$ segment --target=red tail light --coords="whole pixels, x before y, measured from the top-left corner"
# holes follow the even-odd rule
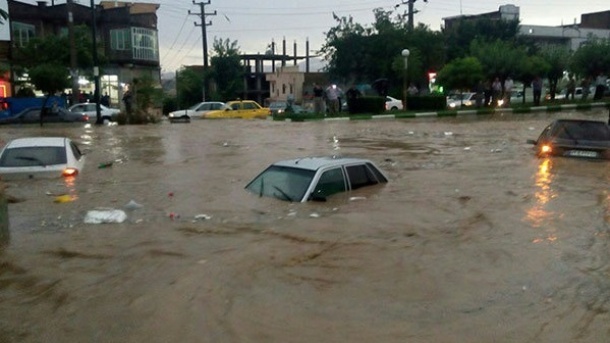
[[[87,115],[83,115],[84,119],[84,121],[87,121],[87,123],[90,119],[91,118]]]
[[[78,175],[78,169],[74,168],[67,168],[63,170],[62,175],[62,176],[66,177],[70,177]]]

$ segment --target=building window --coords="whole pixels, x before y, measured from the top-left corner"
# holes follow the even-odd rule
[[[128,50],[131,48],[130,39],[130,29],[115,29],[110,31],[111,45],[111,50]]]
[[[18,47],[24,47],[28,44],[31,39],[35,37],[35,26],[27,24],[16,22],[12,22],[12,36],[13,44]]]
[[[158,50],[158,42],[157,31],[149,29],[141,28],[132,28],[133,59],[136,59],[152,61],[159,61]]]

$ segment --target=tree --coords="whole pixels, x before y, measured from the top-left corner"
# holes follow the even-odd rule
[[[225,101],[235,99],[238,95],[242,93],[244,88],[243,83],[244,68],[241,63],[240,53],[237,41],[224,40],[215,38],[212,49],[210,75],[214,80],[217,86],[216,92],[213,93],[211,98],[215,100]]]
[[[53,35],[47,35],[43,37],[36,37],[30,40],[26,46],[15,50],[14,69],[17,74],[23,75],[29,72],[29,69],[42,64],[49,64],[70,66],[70,59],[69,40],[67,36]],[[78,68],[86,71],[80,74],[92,76],[93,59],[92,52],[93,44],[91,38],[90,30],[85,26],[77,26],[75,29],[75,43],[77,55]],[[100,61],[101,66],[105,63],[105,58],[101,54]],[[97,49],[101,48],[101,44]]]
[[[526,89],[533,81],[535,77],[548,74],[550,67],[549,63],[539,55],[535,55],[531,56],[528,56],[520,61],[515,75],[515,79],[521,81],[523,84],[523,94],[525,94]],[[523,96],[522,102],[525,103],[525,96]]]
[[[374,9],[375,21],[371,27],[366,27],[353,21],[351,17],[334,17],[337,24],[326,33],[326,41],[320,51],[328,62],[327,71],[334,80],[341,83],[370,82],[382,78],[386,78],[396,94],[402,83],[404,68],[404,63],[400,52],[404,49],[410,49],[408,72],[410,80],[417,83],[425,83],[427,70],[438,70],[444,62],[444,43],[442,35],[438,32],[434,32],[424,25],[420,25],[412,30],[407,30],[406,22],[399,16],[392,18],[393,11]]]
[[[547,73],[547,77],[549,82],[549,90],[551,99],[554,99],[557,89],[557,85],[560,78],[562,78],[568,66],[571,57],[571,53],[567,47],[562,46],[548,45],[549,46],[542,47],[540,51],[540,56],[545,59],[549,66]]]
[[[509,76],[518,74],[519,66],[520,62],[528,56],[523,48],[516,47],[514,43],[497,40],[492,42],[476,39],[470,44],[470,53],[480,61],[486,74],[486,78],[490,80],[498,77],[502,80]]]
[[[203,88],[203,78],[202,74],[193,68],[183,67],[176,73],[176,82],[177,100],[179,108],[186,108],[200,102],[202,98]]]
[[[588,42],[580,47],[572,56],[570,64],[571,70],[585,77],[589,76],[593,77],[598,75],[600,73],[610,73],[610,39],[603,39],[591,38]]]
[[[488,42],[501,41],[513,44],[517,39],[519,31],[519,20],[493,20],[484,18],[482,19],[463,19],[453,25],[448,29],[443,29],[442,31],[446,44],[447,59],[450,61],[456,58],[468,56],[470,54],[469,47],[473,41]]]
[[[463,58],[459,58],[445,65],[438,74],[437,79],[438,83],[451,90],[459,90],[461,94],[464,90],[469,91],[473,89],[484,77],[483,66],[477,58],[473,57],[465,57]]]
[[[60,65],[51,63],[47,63],[29,68],[29,77],[32,84],[38,89],[44,92],[46,96],[41,109],[40,120],[41,127],[43,122],[43,117],[47,102],[50,96],[70,86],[69,75],[68,69]]]

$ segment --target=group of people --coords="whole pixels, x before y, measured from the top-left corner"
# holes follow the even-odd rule
[[[476,90],[477,95],[476,100],[477,107],[488,106],[510,106],[514,86],[514,82],[509,75],[502,83],[498,76],[491,82],[479,81]],[[593,99],[598,100],[603,97],[607,86],[607,77],[601,73],[596,78],[594,83],[591,77],[587,77],[581,80],[580,85],[582,89],[582,100],[587,100],[590,93],[590,87],[594,84],[595,88]],[[540,105],[544,85],[541,77],[536,76],[531,84],[533,95],[533,102],[535,106]],[[565,99],[574,100],[576,95],[577,85],[574,75],[570,75],[566,87]]]
[[[326,89],[314,82],[313,87],[314,109],[314,113],[325,113],[328,108],[328,114],[332,116],[338,114],[341,110],[341,99],[343,95],[343,90],[335,84],[328,85]],[[360,92],[352,85],[345,95],[349,97],[355,97],[360,96]]]

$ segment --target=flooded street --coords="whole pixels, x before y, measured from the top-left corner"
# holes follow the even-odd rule
[[[525,139],[536,139],[544,127],[554,118],[583,118],[608,120],[608,110],[598,109],[593,111],[415,119],[296,123],[253,120],[211,120],[180,124],[99,127],[57,126],[0,127],[0,146],[15,137],[64,135],[76,140],[87,153],[86,167],[74,181],[41,180],[9,182],[6,193],[24,201],[10,205],[10,240],[0,254],[0,342],[521,342],[605,342],[610,336],[610,163],[570,159],[537,159]],[[371,159],[386,172],[389,184],[331,197],[328,202],[297,204],[255,196],[243,190],[246,183],[275,160],[318,155],[345,155]],[[121,209],[132,200],[143,207],[126,211],[129,217],[123,224],[84,224],[85,213],[98,207]],[[56,195],[73,194],[75,201],[55,204]],[[97,168],[105,162],[114,162],[110,168]]]

